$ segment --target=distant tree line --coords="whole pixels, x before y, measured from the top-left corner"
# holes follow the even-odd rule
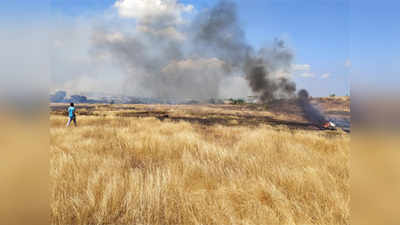
[[[245,104],[245,100],[243,99],[235,99],[231,98],[228,100],[232,102],[232,104],[236,105]]]
[[[82,95],[72,95],[67,98],[67,92],[60,90],[49,96],[50,102],[55,103],[67,103],[71,102],[78,103],[95,103],[118,104],[224,104],[224,100],[216,98],[212,98],[205,100],[200,101],[200,100],[189,99],[184,101],[180,101],[172,100],[162,99],[147,97],[142,97],[120,96],[112,96],[104,97],[97,99],[91,99],[86,96]],[[236,99],[230,98],[229,101],[233,104],[245,104],[246,102],[245,100],[240,98]]]
[[[57,103],[65,103],[69,102],[80,103],[101,103],[102,101],[92,99],[88,99],[86,96],[80,95],[73,95],[69,97],[71,98],[66,98],[67,94],[65,91],[57,91],[57,92],[51,95],[50,96],[50,102]]]

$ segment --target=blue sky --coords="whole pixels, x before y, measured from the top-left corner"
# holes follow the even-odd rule
[[[364,89],[373,90],[382,90],[393,89],[397,91],[400,80],[399,71],[400,73],[400,44],[399,40],[400,36],[400,24],[399,26],[400,16],[399,12],[400,6],[400,1],[391,0],[383,1],[364,1],[356,0],[351,2],[351,10],[350,31],[351,29],[350,43],[351,49],[350,54],[352,62],[352,79],[355,81],[352,85],[364,86]]]
[[[284,39],[295,52],[295,64],[310,64],[309,77],[303,77],[298,74],[293,77],[299,88],[307,88],[313,96],[324,96],[334,93],[338,95],[344,95],[349,94],[350,82],[350,72],[354,83],[364,79],[367,83],[386,84],[390,81],[399,81],[398,72],[400,68],[397,63],[400,58],[398,53],[400,49],[398,38],[400,31],[398,23],[398,11],[400,4],[395,1],[383,1],[379,3],[375,1],[341,0],[260,0],[242,1],[236,0],[240,19],[250,44],[258,48],[278,37]],[[41,20],[45,18],[51,18],[57,15],[62,15],[66,18],[71,18],[100,13],[104,13],[114,4],[116,0],[69,0],[35,1],[18,0],[16,1],[7,1],[0,11],[3,22],[11,23],[21,21]],[[191,4],[198,10],[214,5],[215,0],[181,0],[182,3]],[[24,15],[14,20],[14,14]],[[322,78],[324,73],[326,78]]]

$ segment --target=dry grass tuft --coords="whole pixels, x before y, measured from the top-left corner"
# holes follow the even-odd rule
[[[349,224],[349,137],[341,134],[328,136],[326,132],[300,131],[264,126],[253,128],[237,126],[229,127],[219,125],[205,126],[183,122],[160,121],[154,118],[123,118],[110,114],[104,117],[94,116],[78,116],[78,127],[65,128],[66,117],[53,114],[50,119],[51,171],[51,216],[52,224],[308,224]]]

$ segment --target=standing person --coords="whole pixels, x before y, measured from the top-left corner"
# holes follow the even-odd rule
[[[71,102],[70,105],[70,107],[68,109],[68,113],[69,119],[67,125],[68,128],[71,122],[72,121],[73,121],[75,126],[77,126],[76,120],[76,116],[75,112],[76,112],[74,105],[75,104]]]

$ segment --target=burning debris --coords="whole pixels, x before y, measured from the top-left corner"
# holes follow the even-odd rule
[[[325,129],[334,130],[336,130],[336,124],[332,123],[334,122],[329,121],[325,123],[321,126]]]
[[[337,125],[331,120],[327,118],[326,117],[322,112],[321,110],[311,104],[308,92],[303,89],[298,92],[298,101],[303,110],[304,113],[306,118],[312,123],[316,126],[321,129],[331,130],[335,130],[337,129]]]

